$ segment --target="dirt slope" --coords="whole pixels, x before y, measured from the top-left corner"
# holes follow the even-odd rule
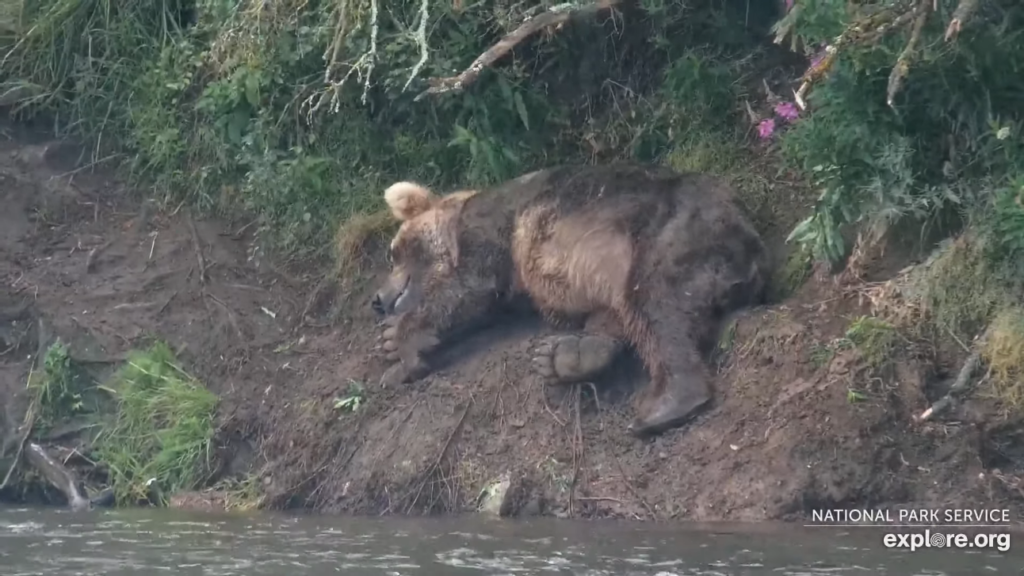
[[[28,305],[28,315],[41,315],[81,359],[108,362],[154,335],[173,345],[189,368],[220,396],[221,453],[226,473],[260,473],[272,507],[305,506],[328,512],[377,513],[455,512],[470,508],[481,489],[506,473],[512,485],[512,512],[653,518],[749,520],[804,517],[814,508],[902,504],[1008,507],[1024,513],[1024,454],[1007,455],[1004,446],[1019,442],[1019,428],[986,426],[986,407],[976,403],[948,416],[956,420],[920,425],[911,418],[926,407],[943,372],[930,358],[903,358],[890,377],[871,381],[851,349],[824,356],[815,352],[843,334],[851,316],[864,312],[813,280],[786,303],[740,316],[720,374],[717,405],[688,427],[647,443],[627,436],[629,381],[644,380],[633,364],[623,362],[620,378],[591,387],[545,390],[529,372],[526,351],[539,326],[513,319],[451,351],[451,365],[429,378],[401,389],[378,389],[382,368],[368,295],[356,294],[337,321],[331,313],[333,294],[317,266],[286,270],[258,257],[243,223],[193,221],[184,214],[155,213],[132,199],[110,176],[74,170],[75,149],[19,138],[0,143],[0,281],[0,311]],[[6,403],[25,380],[28,349],[0,355],[0,399]],[[351,382],[366,384],[365,402],[353,413],[335,409],[333,400],[346,395]],[[850,387],[866,390],[863,400],[851,403]],[[10,314],[1,327],[13,331]]]

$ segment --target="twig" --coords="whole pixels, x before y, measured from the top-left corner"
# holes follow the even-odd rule
[[[420,72],[427,61],[429,57],[429,49],[426,30],[429,13],[429,0],[421,0],[419,25],[416,34],[416,41],[420,49],[420,57],[411,71],[406,83],[403,87],[404,92]]]
[[[576,501],[587,502],[611,502],[616,503],[620,505],[625,505],[622,501],[618,499],[610,497],[576,497]]]
[[[177,295],[178,291],[176,290],[161,307],[156,313],[158,317],[167,308]]]
[[[190,213],[186,218],[188,224],[193,245],[199,269],[199,276],[200,284],[205,285],[206,279],[206,261],[203,253],[202,248],[197,230]]]
[[[461,91],[477,80],[482,71],[510,52],[522,41],[543,29],[561,24],[578,15],[596,12],[619,5],[622,0],[598,0],[592,4],[582,5],[571,3],[560,4],[550,8],[545,12],[529,18],[515,30],[505,36],[475,59],[469,67],[456,76],[444,78],[435,78],[428,80],[429,88],[418,95],[413,101],[418,101],[430,95]]]
[[[55,176],[53,178],[61,178],[74,175],[78,173],[123,155],[120,153],[116,153],[95,161],[72,170]]]
[[[578,385],[573,387],[575,400],[575,420],[572,443],[573,451],[573,475],[570,483],[569,498],[569,516],[573,517],[575,508],[574,504],[575,500],[575,494],[580,470],[582,465],[583,453],[583,437],[580,419],[581,406],[582,386]]]
[[[19,442],[19,447],[5,476],[3,482],[0,482],[0,490],[3,490],[7,485],[22,456],[27,440],[30,435],[34,425],[36,414],[36,403],[34,399],[30,404],[23,423],[24,429],[22,436]],[[34,371],[31,366],[28,379],[30,382]]]
[[[210,299],[223,308],[228,317],[229,321],[238,334],[240,338],[248,349],[248,342],[236,319],[234,314],[228,306],[222,300],[205,290],[204,290],[202,295]]]
[[[94,271],[96,257],[114,243],[112,239],[103,244],[90,250],[87,256],[86,263],[86,273],[90,273]]]
[[[459,420],[449,435],[435,461],[425,473],[412,500],[407,506],[405,511],[405,515],[409,515],[412,509],[418,501],[425,485],[434,472],[440,468],[441,463],[447,454],[449,448],[454,438],[461,430],[471,407],[474,403],[474,398],[471,396]]]
[[[504,405],[501,399],[502,392],[509,380],[507,376],[507,359],[503,359],[502,364],[500,383],[496,390],[490,411],[490,415],[492,418],[497,416],[499,420],[499,428],[504,424]],[[502,409],[500,414],[498,414],[498,408],[500,402]]]
[[[627,489],[641,504],[644,507],[651,519],[657,518],[653,510],[643,497],[642,498],[629,481],[621,462],[617,456],[614,456],[619,471],[624,484]]]

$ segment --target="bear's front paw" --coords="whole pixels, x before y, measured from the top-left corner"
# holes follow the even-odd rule
[[[380,384],[381,388],[394,387],[400,385],[409,381],[410,375],[405,365],[400,360],[387,369],[382,376],[380,380]]]
[[[543,338],[539,342],[532,350],[532,365],[535,372],[549,383],[571,383],[583,381],[593,377],[610,366],[623,346],[618,340],[607,336],[594,334],[560,334]]]

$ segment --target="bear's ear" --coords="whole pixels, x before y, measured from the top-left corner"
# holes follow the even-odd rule
[[[393,184],[384,191],[384,198],[396,218],[401,221],[412,219],[430,209],[434,199],[432,192],[428,189],[418,184],[403,181]]]

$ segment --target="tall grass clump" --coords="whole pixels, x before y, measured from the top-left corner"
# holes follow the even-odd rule
[[[204,466],[209,462],[211,442],[215,431],[213,419],[217,398],[179,366],[169,348],[164,343],[158,343],[143,351],[135,351],[115,375],[108,387],[118,400],[117,413],[95,442],[96,457],[109,469],[109,484],[113,487],[119,504],[134,504],[156,498],[159,504],[166,504],[166,498],[175,492],[196,489],[204,479]]]

